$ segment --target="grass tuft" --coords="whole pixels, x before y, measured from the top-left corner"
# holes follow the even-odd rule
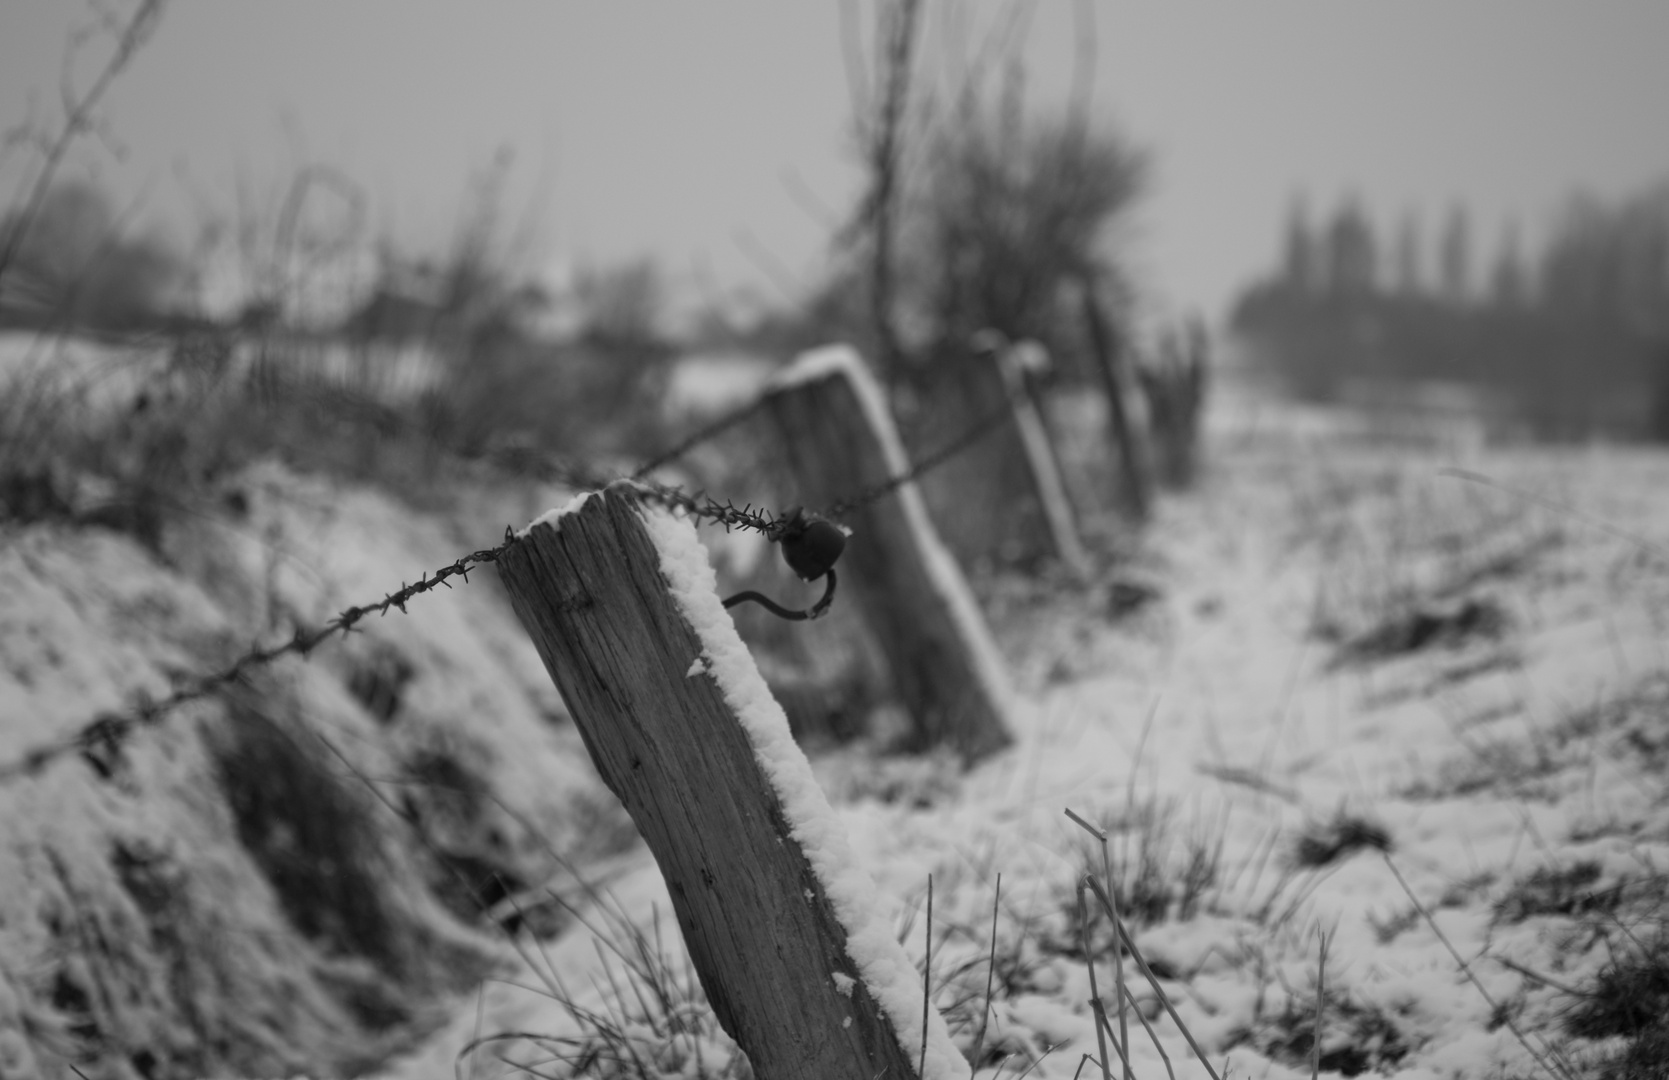
[[[1537,916],[1576,916],[1591,913],[1614,911],[1622,901],[1628,883],[1625,877],[1604,888],[1595,888],[1602,875],[1599,864],[1589,859],[1562,868],[1540,867],[1518,881],[1494,906],[1494,918],[1499,923],[1518,923]]]
[[[270,882],[287,918],[301,933],[339,955],[364,957],[395,969],[401,964],[402,948],[384,898],[385,861],[378,830],[360,793],[343,781],[313,743],[254,690],[236,687],[223,691],[228,723],[212,744],[222,789],[236,824],[239,839]]]
[[[1651,943],[1627,950],[1616,956],[1602,969],[1593,986],[1566,1017],[1565,1026],[1569,1034],[1592,1039],[1620,1036],[1638,1038],[1652,1030],[1658,1038],[1669,1037],[1669,937],[1660,936]]]
[[[1626,926],[1613,915],[1599,916],[1620,932],[1620,939],[1604,938],[1611,955],[1589,986],[1572,988],[1572,1004],[1564,1014],[1562,1027],[1570,1036],[1598,1040],[1621,1040],[1621,1046],[1609,1046],[1594,1073],[1603,1080],[1662,1080],[1669,1075],[1669,902],[1663,890],[1664,882],[1660,877],[1655,883],[1649,920],[1656,924],[1645,934]]]
[[[569,1029],[558,1033],[500,1032],[476,1038],[458,1050],[454,1069],[461,1077],[475,1057],[489,1054],[515,1071],[545,1078],[596,1078],[600,1080],[658,1080],[671,1075],[696,1080],[751,1080],[752,1070],[744,1054],[720,1027],[686,952],[669,953],[659,911],[654,912],[647,927],[634,923],[614,899],[597,892],[593,897],[599,924],[572,907],[569,912],[591,932],[601,966],[588,995],[572,991],[546,955],[524,957],[540,978],[543,993],[563,1009]]]
[[[1292,847],[1291,862],[1298,869],[1317,869],[1333,865],[1357,853],[1365,851],[1390,852],[1393,848],[1392,837],[1384,827],[1363,817],[1341,811],[1332,820],[1311,825],[1297,837]]]
[[[1455,648],[1476,639],[1498,639],[1511,626],[1506,610],[1495,600],[1485,597],[1471,597],[1460,601],[1447,603],[1419,602],[1387,614],[1382,620],[1344,643],[1340,653],[1340,660],[1367,662],[1405,655],[1433,648]]]
[[[1379,1006],[1361,1002],[1344,990],[1328,989],[1325,993],[1292,993],[1281,1011],[1266,1019],[1259,1029],[1242,1037],[1266,1056],[1295,1068],[1311,1067],[1312,1072],[1333,1072],[1349,1077],[1371,1072],[1390,1073],[1413,1049],[1392,1015]],[[1317,1021],[1324,1017],[1325,1031]]]
[[[1179,826],[1177,801],[1150,796],[1129,802],[1122,813],[1101,815],[1100,831],[1106,835],[1113,866],[1117,868],[1110,892],[1120,918],[1135,927],[1173,920],[1188,921],[1200,913],[1220,882],[1225,838],[1222,823],[1197,820],[1188,826]],[[1086,874],[1105,875],[1100,845],[1084,842],[1079,847],[1079,880]],[[1063,896],[1062,908],[1071,924],[1077,907],[1075,896]],[[1099,917],[1093,907],[1089,910],[1093,930]],[[1074,924],[1069,931],[1075,941],[1078,931]]]

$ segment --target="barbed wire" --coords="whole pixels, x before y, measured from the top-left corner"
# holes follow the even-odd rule
[[[407,601],[440,586],[451,587],[449,578],[460,577],[467,581],[470,569],[496,561],[514,539],[507,531],[506,541],[497,547],[473,552],[371,603],[349,607],[318,628],[310,631],[299,628],[284,642],[253,649],[217,671],[191,679],[163,698],[143,703],[127,713],[107,712],[99,715],[69,736],[39,745],[24,754],[0,766],[0,782],[39,772],[57,758],[76,752],[113,754],[132,730],[156,723],[179,706],[204,698],[241,679],[250,670],[291,654],[306,655],[331,636],[352,632],[358,622],[372,613],[384,616],[391,607],[405,612]]]
[[[695,430],[673,446],[640,465],[628,478],[635,480],[642,480],[655,470],[682,458],[692,450],[726,432],[757,413],[780,393],[780,389],[772,387],[757,395],[752,402]]]
[[[854,495],[836,502],[818,512],[822,517],[837,518],[858,509],[862,509],[925,475],[969,448],[991,433],[1012,417],[1012,402],[1007,402],[978,420],[956,437],[915,462],[903,472],[876,483]]]
[[[42,743],[0,765],[0,784],[38,773],[60,758],[80,752],[94,768],[108,774],[126,738],[135,730],[156,725],[177,708],[241,681],[248,672],[292,654],[304,657],[332,636],[352,633],[361,620],[373,613],[383,617],[391,607],[405,614],[407,601],[442,586],[452,588],[450,578],[468,579],[469,570],[496,562],[518,538],[508,526],[502,544],[469,553],[370,603],[348,607],[314,630],[297,629],[284,641],[252,649],[219,670],[189,679],[163,698],[143,702],[126,712],[104,711],[65,737]],[[780,390],[770,389],[740,409],[704,427],[633,472],[629,478],[649,500],[727,529],[749,529],[776,541],[792,517],[710,498],[705,492],[690,493],[678,486],[643,479],[647,473],[680,457],[758,412]],[[833,518],[867,506],[938,467],[989,434],[1012,414],[1007,403],[904,471],[831,505],[820,515]],[[492,463],[533,478],[558,481],[579,490],[601,490],[615,481],[527,450],[509,449],[491,455]]]
[[[251,649],[221,669],[192,678],[161,699],[143,702],[127,712],[103,712],[67,736],[40,744],[7,762],[0,762],[0,783],[39,773],[56,760],[74,753],[87,754],[95,767],[109,771],[102,759],[113,757],[131,731],[156,724],[175,709],[242,680],[249,671],[293,654],[304,657],[332,636],[351,633],[362,619],[373,613],[383,616],[392,608],[406,614],[406,602],[443,585],[449,589],[454,576],[467,581],[470,570],[496,562],[518,537],[507,527],[504,541],[496,547],[475,551],[429,573],[372,603],[350,606],[314,630],[298,628],[284,641]],[[753,529],[775,540],[785,519],[745,506],[719,502],[703,494],[690,494],[674,486],[636,481],[645,498],[728,529]],[[609,485],[552,464],[545,471],[550,478],[592,481],[575,486],[600,489]]]
[[[688,492],[682,487],[642,478],[643,467],[624,478],[632,481],[647,498],[670,509],[681,510],[693,518],[711,522],[729,530],[739,528],[757,531],[774,541],[784,520],[764,509],[755,509],[751,503],[738,507],[731,501],[721,503],[707,495],[706,491]],[[491,462],[519,475],[546,481],[555,481],[577,490],[602,490],[620,478],[609,478],[541,454],[518,449],[510,449],[492,455]]]
[[[1004,403],[992,410],[951,440],[915,462],[903,472],[876,483],[817,512],[821,517],[836,518],[871,504],[931,471],[979,441],[1010,419],[1013,413],[1013,401],[1005,398]],[[751,402],[695,430],[675,445],[638,467],[628,478],[641,482],[653,471],[680,459],[692,450],[726,432],[753,416],[783,392],[781,387],[771,387],[758,395]],[[577,486],[603,486],[581,484]]]

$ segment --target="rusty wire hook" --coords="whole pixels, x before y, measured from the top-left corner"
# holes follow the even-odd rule
[[[756,602],[780,618],[793,621],[815,620],[825,614],[832,603],[837,583],[835,571],[831,568],[823,575],[827,582],[824,594],[811,608],[798,611],[785,608],[757,591],[749,590],[738,593],[724,600],[722,605],[727,609],[744,602]]]
[[[833,566],[844,549],[846,531],[815,515],[809,515],[799,506],[783,514],[767,535],[774,541],[781,543],[785,561],[801,580],[811,581],[827,578],[824,595],[810,608],[801,612],[788,609],[756,591],[749,590],[738,593],[724,600],[722,605],[727,609],[747,601],[758,603],[780,618],[794,621],[815,620],[827,612],[834,597],[837,581]]]

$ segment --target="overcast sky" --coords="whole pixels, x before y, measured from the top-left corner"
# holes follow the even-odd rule
[[[504,147],[513,154],[509,195],[544,266],[656,256],[685,291],[753,289],[770,298],[815,277],[833,217],[852,204],[860,179],[850,148],[850,88],[842,56],[840,4],[783,0],[457,0],[173,0],[154,38],[114,88],[103,112],[115,148],[87,142],[72,157],[67,174],[99,176],[150,221],[188,222],[203,205],[229,207],[236,184],[271,194],[302,164],[333,164],[365,186],[377,226],[410,246],[439,245],[456,223],[468,182]],[[1075,32],[1093,15],[1096,113],[1153,154],[1156,180],[1130,243],[1153,294],[1166,304],[1220,315],[1237,288],[1274,261],[1288,204],[1300,192],[1320,212],[1352,193],[1385,225],[1416,211],[1432,230],[1455,201],[1469,205],[1485,255],[1510,219],[1531,239],[1573,189],[1615,198],[1669,177],[1669,4],[1659,0],[1402,0],[1374,3],[1220,0],[1039,0],[1027,40],[1032,98],[1059,101],[1072,74]],[[0,0],[0,123],[56,119],[66,37],[91,11],[76,0]],[[941,3],[929,0],[931,64],[955,54]],[[14,148],[0,164],[0,198],[9,198],[23,175],[24,154]],[[964,4],[975,42],[999,4]]]

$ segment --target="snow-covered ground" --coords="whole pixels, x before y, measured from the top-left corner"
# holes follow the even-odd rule
[[[927,878],[934,878],[933,998],[965,1053],[980,1042],[979,1076],[1073,1076],[1096,1045],[1073,886],[1084,872],[1102,872],[1101,854],[1067,809],[1107,829],[1112,873],[1141,948],[1175,1008],[1222,1076],[1310,1076],[1323,934],[1321,1073],[1433,1077],[1531,1076],[1564,1060],[1583,1070],[1622,1044],[1567,1036],[1567,1026],[1607,965],[1657,945],[1669,880],[1669,455],[1604,447],[1499,451],[1376,445],[1339,418],[1245,404],[1220,416],[1202,490],[1165,501],[1139,556],[1085,589],[1010,578],[980,583],[987,610],[1024,697],[1016,745],[963,776],[945,761],[878,761],[852,750],[813,763],[914,959],[923,959]],[[599,1006],[673,1075],[697,1075],[691,1046],[705,1047],[701,1075],[727,1075],[708,1024],[699,1040],[637,1026],[625,966],[582,930],[549,945],[512,981],[487,983],[427,1045],[383,1074],[391,1080],[514,1074],[507,1061],[545,1061],[576,1046],[538,1040],[577,1031],[563,993]],[[655,868],[645,861],[611,889],[615,910],[647,930],[670,909]],[[1179,1076],[1207,1076],[1143,979],[1130,975],[1133,993]],[[1166,1076],[1166,1064],[1132,1016],[1131,1059],[1137,1078]],[[1090,920],[1100,994],[1110,1001],[1113,963],[1106,920]],[[460,1056],[472,1039],[521,1032]]]
[[[932,999],[980,1077],[1072,1077],[1096,1047],[1075,883],[1103,867],[1101,851],[1065,811],[1105,828],[1116,893],[1168,998],[1221,1076],[1306,1077],[1319,1014],[1322,1072],[1420,1077],[1538,1076],[1548,1043],[1577,1062],[1618,1048],[1565,1032],[1606,966],[1657,944],[1669,887],[1669,454],[1609,448],[1489,450],[1468,439],[1436,447],[1376,444],[1339,417],[1242,399],[1219,403],[1200,490],[1166,499],[1134,557],[1104,566],[1090,586],[1003,576],[975,583],[1019,695],[1015,745],[963,775],[949,760],[877,760],[860,747],[817,757],[812,765],[909,956],[923,960],[928,876],[933,877]],[[430,912],[407,920],[453,963],[471,989],[378,1073],[387,1080],[524,1075],[508,1062],[546,1062],[579,1032],[562,995],[595,1007],[675,1076],[728,1076],[726,1041],[684,1000],[642,1008],[625,965],[591,930],[631,952],[633,924],[670,960],[660,988],[695,997],[660,876],[639,847],[614,856],[621,822],[591,773],[530,646],[485,574],[283,669],[287,687],[363,771],[460,762],[522,819],[486,814],[454,826],[511,836],[501,864],[531,886],[548,870],[585,920],[513,959],[501,943],[450,936]],[[202,794],[221,764],[192,733],[214,719],[207,706],[133,738],[109,777],[74,759],[0,793],[0,1076],[29,1075],[90,1016],[124,1039],[176,1045],[181,1021],[159,1005],[169,980],[199,980],[191,1000],[229,1032],[349,1038],[320,1002],[347,978],[329,959],[288,949],[279,908]],[[480,504],[470,530],[368,493],[258,467],[240,481],[237,518],[180,528],[159,559],[115,534],[36,525],[0,537],[0,729],[13,750],[235,652],[240,643],[381,594],[557,504],[558,491]],[[1128,972],[1132,993],[1179,1077],[1207,1076],[1145,981]],[[521,828],[530,817],[560,853],[594,856],[609,899],[583,900]],[[204,949],[195,969],[168,971],[166,933],[248,934]],[[1165,1077],[1167,1066],[1133,1012],[1128,1020],[1134,1076]],[[1099,994],[1110,1001],[1114,965],[1106,919],[1087,923]],[[72,955],[93,936],[156,945],[117,950],[114,976]],[[391,681],[399,694],[398,724],[375,719]],[[245,1069],[275,1075],[287,1060],[278,1046]]]
[[[369,618],[360,632],[178,710],[159,724],[0,783],[0,1077],[67,1076],[66,1061],[107,1076],[290,1075],[325,1061],[362,1068],[392,1051],[388,1033],[428,1011],[435,993],[493,969],[504,946],[463,926],[477,915],[467,891],[489,874],[530,889],[551,877],[548,848],[577,857],[613,850],[631,838],[630,823],[593,774],[556,693],[489,575],[424,598],[421,618]],[[153,552],[123,533],[47,522],[0,530],[0,759],[64,737],[102,713],[164,696],[180,678],[220,668],[257,641],[271,642],[487,544],[554,494],[527,491],[527,504],[478,502],[466,529],[382,495],[262,464],[226,481],[220,504],[177,516]],[[449,862],[476,880],[463,887],[415,842],[399,815],[420,819]],[[354,774],[376,781],[371,798]]]

